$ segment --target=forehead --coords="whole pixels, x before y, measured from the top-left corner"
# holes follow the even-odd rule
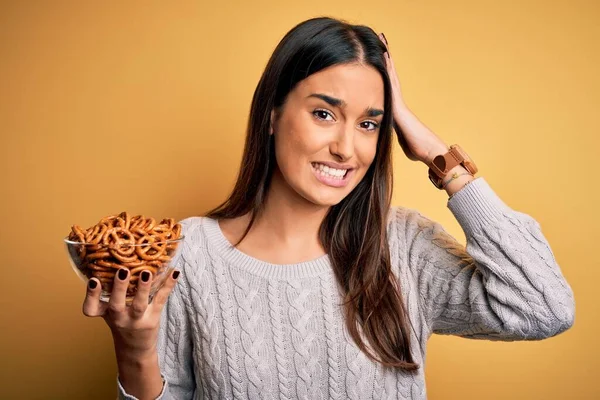
[[[297,87],[298,94],[304,98],[313,93],[320,93],[330,95],[345,101],[349,108],[357,108],[361,110],[368,106],[375,107],[383,109],[384,97],[384,90],[382,77],[376,69],[368,65],[356,64],[344,64],[330,67],[313,74],[299,83]]]

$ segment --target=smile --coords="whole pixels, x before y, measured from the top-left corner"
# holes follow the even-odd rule
[[[335,169],[319,163],[314,162],[311,163],[313,172],[318,180],[322,183],[332,187],[343,187],[347,185],[350,177],[355,169]]]

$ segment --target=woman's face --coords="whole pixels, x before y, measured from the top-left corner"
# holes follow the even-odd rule
[[[372,67],[358,64],[347,64],[333,66],[312,75],[297,84],[289,94],[277,118],[272,115],[277,167],[274,179],[281,179],[298,194],[314,204],[331,206],[337,204],[351,192],[363,178],[375,157],[381,121],[383,117],[384,101],[384,88],[382,78],[378,71]]]

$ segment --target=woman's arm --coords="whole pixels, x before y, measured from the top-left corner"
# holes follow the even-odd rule
[[[575,308],[573,294],[560,269],[537,221],[528,215],[511,209],[499,198],[481,176],[454,194],[448,202],[448,206],[465,232],[467,244],[466,248],[449,235],[440,224],[425,217],[415,210],[399,209],[396,224],[406,241],[405,256],[421,299],[421,307],[429,333],[447,334],[478,339],[501,340],[537,340],[557,335],[573,325]]]
[[[467,244],[465,248],[446,232],[441,225],[421,215],[415,210],[398,209],[395,224],[399,232],[392,232],[392,240],[401,236],[405,239],[405,257],[420,295],[425,322],[430,332],[477,338],[502,340],[539,339],[555,335],[569,328],[574,321],[574,305],[573,292],[563,276],[537,221],[527,215],[511,209],[495,194],[484,179],[465,175],[451,181],[445,188],[449,196],[448,205],[466,234]],[[399,80],[385,35],[379,35],[387,50],[384,55],[391,82],[394,126],[401,146],[409,159],[422,162],[429,166],[434,156],[448,151],[446,143],[419,120],[406,105]],[[462,166],[456,166],[450,173],[464,171]]]

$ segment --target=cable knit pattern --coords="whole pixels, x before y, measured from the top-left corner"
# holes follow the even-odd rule
[[[401,288],[410,323],[411,352],[420,369],[411,372],[380,367],[360,352],[347,331],[340,305],[343,299],[327,255],[311,261],[286,265],[269,264],[252,257],[232,247],[221,231],[217,221],[203,217],[191,217],[182,221],[185,237],[181,258],[176,262],[182,274],[163,311],[158,342],[159,362],[165,383],[159,399],[388,399],[427,399],[424,369],[427,339],[434,333],[460,336],[465,338],[510,341],[544,339],[562,333],[574,324],[575,304],[572,289],[565,279],[538,222],[529,215],[510,209],[481,176],[456,193],[446,203],[465,233],[466,245],[462,245],[439,224],[413,209],[397,207],[390,210],[387,229],[393,272]],[[127,394],[117,378],[119,399],[136,399]]]
[[[233,273],[231,277],[235,285],[234,292],[236,300],[239,323],[241,330],[241,343],[244,350],[244,364],[248,379],[248,397],[254,399],[273,399],[272,391],[270,387],[270,380],[271,376],[268,365],[261,361],[269,358],[265,347],[266,344],[263,331],[268,328],[265,324],[260,324],[261,316],[261,311],[265,307],[261,307],[258,294],[261,288],[260,285],[251,285],[244,274],[237,274]]]
[[[201,343],[201,351],[203,355],[200,366],[202,372],[201,377],[207,398],[217,399],[222,396],[222,392],[225,387],[226,380],[220,368],[224,357],[222,350],[215,338],[221,336],[222,327],[220,318],[216,318],[219,312],[216,297],[209,294],[216,292],[216,285],[214,281],[214,276],[209,275],[206,268],[190,268],[189,273],[193,277],[193,281],[200,283],[190,287],[191,304],[199,305],[201,312],[191,313],[191,319],[195,322],[192,326],[196,337],[200,339],[196,341]],[[190,264],[199,259],[205,259],[207,255],[205,245],[196,249],[201,255],[190,259]],[[193,309],[190,304],[189,310]],[[201,239],[197,238],[197,243]]]
[[[220,302],[223,316],[224,340],[225,352],[227,356],[227,366],[234,399],[242,399],[247,398],[246,388],[248,384],[247,380],[243,376],[243,364],[242,359],[243,355],[240,346],[240,330],[235,314],[238,308],[234,304],[233,295],[231,292],[231,283],[220,261],[212,263],[217,267],[212,270],[216,277],[218,295]]]
[[[293,359],[297,374],[296,393],[298,399],[315,400],[326,398],[320,387],[320,382],[313,377],[322,375],[322,365],[318,356],[318,349],[319,343],[315,340],[317,332],[314,310],[310,303],[315,304],[317,300],[308,298],[314,290],[314,285],[308,280],[301,281],[291,281],[287,288],[287,298],[289,306],[289,322],[292,327],[291,342],[295,352]]]
[[[339,367],[341,363],[340,355],[341,335],[340,331],[343,321],[337,318],[341,314],[335,310],[341,307],[339,293],[335,283],[330,279],[320,279],[321,289],[321,295],[323,298],[323,316],[325,327],[325,332],[327,351],[327,360],[329,393],[329,399],[335,400],[338,399],[343,400],[345,397],[343,387],[343,380],[341,376],[341,370]]]
[[[350,342],[351,338],[349,334],[344,336],[347,344],[346,347],[347,372],[345,381],[347,398],[354,400],[360,400],[370,397],[370,393],[365,392],[366,389],[372,390],[372,388],[365,385],[365,382],[370,382],[374,378],[371,376],[374,371],[373,365],[371,365],[366,356],[357,346]]]
[[[290,400],[294,398],[290,368],[288,359],[286,355],[286,347],[288,343],[286,340],[284,331],[282,310],[280,297],[281,291],[277,281],[270,281],[268,285],[269,306],[271,315],[273,334],[273,343],[275,348],[279,393],[281,400]]]

